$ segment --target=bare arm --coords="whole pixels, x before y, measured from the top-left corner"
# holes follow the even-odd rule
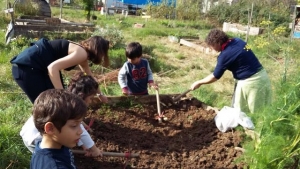
[[[88,61],[89,60],[86,60],[84,61],[80,63],[79,62],[79,66],[82,72],[85,72],[86,74],[92,76],[96,81],[98,80],[94,77],[92,72],[89,66]],[[100,89],[99,87],[97,92],[98,94],[97,96],[102,102],[107,103],[108,101],[107,97],[103,95],[103,94],[100,90]]]
[[[77,65],[82,63],[87,62],[87,52],[81,47],[77,45],[71,43],[70,42],[69,47],[68,55],[53,62],[47,67],[48,69],[49,76],[53,85],[55,89],[63,89],[60,78],[59,71],[75,65]]]
[[[206,77],[202,79],[197,81],[192,84],[190,89],[193,90],[197,89],[198,88],[203,84],[207,84],[212,83],[218,80],[219,79],[215,78],[213,74],[211,74]]]

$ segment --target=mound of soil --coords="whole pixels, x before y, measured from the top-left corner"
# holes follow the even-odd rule
[[[119,69],[116,69],[104,74],[96,74],[94,75],[97,80],[99,84],[104,83],[113,83],[118,81],[118,75]]]
[[[90,118],[94,118],[95,120],[92,126],[93,131],[91,135],[99,148],[106,152],[135,153],[139,153],[139,158],[111,157],[102,157],[92,158],[79,154],[75,154],[75,163],[79,169],[96,169],[137,168],[141,169],[166,168],[174,169],[185,168],[193,169],[206,168],[243,168],[243,164],[234,162],[243,153],[234,149],[240,146],[242,133],[238,131],[223,133],[216,128],[214,120],[215,112],[211,110],[206,110],[204,104],[195,103],[193,100],[182,100],[176,106],[162,107],[162,113],[169,119],[159,124],[156,119],[157,113],[157,109],[156,105],[133,105],[125,107],[126,105],[115,107],[103,107],[90,114],[86,121],[88,125]]]

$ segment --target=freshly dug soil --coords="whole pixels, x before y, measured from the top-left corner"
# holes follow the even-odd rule
[[[215,111],[211,110],[207,110],[205,105],[196,99],[187,99],[169,107],[162,104],[161,109],[165,116],[169,119],[160,124],[156,119],[157,113],[157,105],[121,105],[113,107],[103,107],[89,114],[85,121],[88,125],[92,117],[95,120],[92,126],[93,132],[90,133],[96,144],[100,149],[107,152],[132,153],[139,153],[139,158],[111,157],[102,157],[92,158],[79,154],[75,154],[75,159],[78,169],[113,169],[120,168],[159,169],[161,168],[166,169],[190,169],[211,168],[215,169],[222,168],[243,168],[243,164],[234,162],[243,153],[234,149],[240,146],[242,133],[238,131],[231,131],[224,133],[220,132],[217,128],[214,121]]]

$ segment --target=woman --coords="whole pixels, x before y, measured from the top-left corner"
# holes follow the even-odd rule
[[[271,86],[269,78],[265,70],[251,49],[247,48],[247,44],[242,40],[238,38],[229,39],[229,38],[223,31],[216,29],[212,29],[206,38],[206,43],[212,48],[220,53],[217,60],[217,64],[213,73],[202,79],[197,81],[192,84],[190,89],[194,90],[198,88],[202,85],[212,83],[216,81],[221,78],[225,71],[228,70],[232,72],[233,76],[236,80],[236,86],[233,98],[233,107],[239,109],[244,112],[250,112],[252,113],[257,112],[266,105],[271,104]]]
[[[94,36],[86,40],[82,41],[78,44],[64,39],[50,40],[52,41],[43,38],[36,42],[22,52],[11,60],[12,65],[12,73],[14,78],[17,83],[29,98],[32,104],[40,93],[48,89],[62,89],[64,88],[62,76],[60,70],[70,70],[79,65],[80,69],[87,74],[92,76],[88,61],[90,61],[96,64],[100,64],[104,61],[103,65],[107,66],[109,62],[108,57],[109,42],[101,37],[99,36]],[[103,102],[107,102],[107,98],[101,94],[100,89],[99,92],[100,98]]]

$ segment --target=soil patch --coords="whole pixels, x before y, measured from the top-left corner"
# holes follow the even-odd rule
[[[140,153],[139,158],[133,158],[129,159],[121,157],[99,157],[95,158],[85,157],[79,154],[75,154],[75,159],[78,169],[96,169],[137,168],[149,169],[156,168],[168,168],[172,169],[187,168],[193,169],[206,168],[243,168],[243,165],[234,162],[240,156],[242,152],[235,150],[235,147],[240,146],[242,133],[238,131],[223,133],[218,130],[215,125],[214,118],[216,114],[213,110],[206,110],[205,105],[194,99],[182,100],[176,105],[162,107],[162,111],[169,120],[160,123],[154,118],[158,115],[156,105],[126,105],[115,107],[104,107],[89,114],[85,122],[88,124],[91,118],[95,119],[91,129],[95,130],[90,134],[99,148],[107,152],[121,152]]]

